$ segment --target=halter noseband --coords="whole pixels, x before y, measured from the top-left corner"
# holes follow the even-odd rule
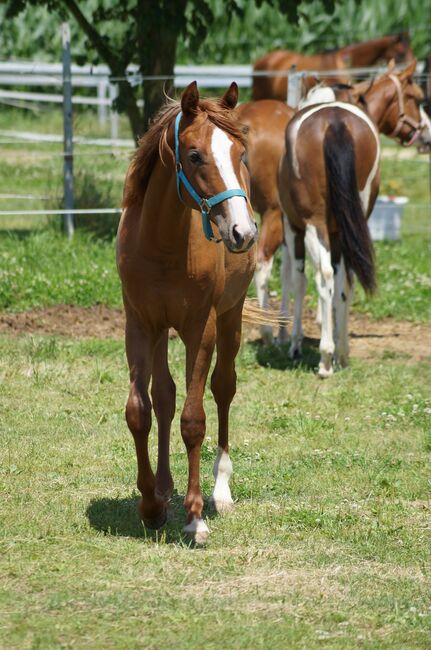
[[[202,225],[205,236],[208,241],[220,242],[221,240],[215,238],[212,228],[209,215],[211,208],[229,198],[236,196],[244,197],[247,201],[247,195],[245,191],[241,189],[229,189],[221,192],[210,198],[203,198],[196,192],[188,180],[183,171],[180,159],[179,144],[179,127],[182,115],[182,112],[179,112],[175,121],[175,157],[176,173],[177,189],[180,200],[184,203],[181,193],[181,182],[183,184],[190,195],[198,205],[201,212],[202,220]]]
[[[388,76],[394,84],[396,88],[399,106],[400,114],[395,128],[389,137],[397,137],[399,134],[403,125],[408,124],[414,130],[414,134],[410,140],[404,146],[409,146],[413,144],[419,136],[425,125],[423,118],[420,122],[418,122],[405,114],[404,99],[401,84],[397,76],[390,74]]]

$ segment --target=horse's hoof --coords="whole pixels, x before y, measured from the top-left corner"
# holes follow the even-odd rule
[[[156,503],[154,507],[150,509],[145,507],[145,505],[141,499],[138,506],[140,517],[146,528],[156,530],[162,527],[166,523],[167,517],[167,511],[165,502],[161,498],[156,496]]]
[[[333,371],[334,372],[332,367],[328,369],[324,367],[319,367],[317,374],[319,378],[323,379],[328,378],[333,375]]]
[[[300,361],[302,357],[302,352],[300,348],[294,348],[296,349],[289,350],[288,357],[293,361]]]
[[[146,518],[142,518],[142,521],[145,527],[151,530],[157,530],[161,528],[166,524],[167,518],[167,512],[165,508],[162,513],[158,517],[151,519]]]
[[[224,515],[230,512],[234,509],[234,503],[232,499],[217,499],[217,497],[211,496],[210,503],[219,515]]]
[[[185,532],[196,545],[202,545],[206,543],[209,535],[209,531],[208,527],[203,519],[194,517],[191,522],[184,527],[183,532]]]

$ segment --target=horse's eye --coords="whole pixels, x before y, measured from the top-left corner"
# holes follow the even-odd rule
[[[198,164],[202,163],[202,159],[200,154],[196,151],[191,151],[189,154],[189,158],[190,162],[194,164]]]

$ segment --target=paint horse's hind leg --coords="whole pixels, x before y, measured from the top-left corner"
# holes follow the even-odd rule
[[[189,470],[187,493],[184,502],[187,513],[187,524],[183,530],[197,543],[204,543],[208,537],[209,529],[202,518],[203,502],[200,486],[200,463],[201,447],[205,433],[205,413],[203,407],[203,396],[212,356],[214,350],[216,333],[215,326],[215,311],[211,309],[206,324],[200,325],[199,318],[195,313],[194,327],[184,328],[187,332],[186,347],[186,372],[187,394],[181,417],[181,434],[187,450]]]
[[[307,279],[305,273],[305,263],[304,232],[293,232],[286,216],[284,224],[286,245],[290,256],[291,271],[290,273],[294,298],[294,316],[289,353],[289,357],[293,359],[299,358],[302,353],[302,342],[303,338],[302,321],[302,315],[303,303],[306,291],[307,283]]]
[[[274,256],[283,239],[282,228],[282,217],[280,207],[274,208],[269,207],[262,215],[260,236],[258,242],[256,270],[255,271],[255,279],[257,295],[259,306],[267,310],[269,306],[269,282],[274,260]],[[260,327],[261,334],[265,344],[273,344],[273,329],[271,325],[265,324]]]
[[[145,525],[150,528],[158,528],[166,522],[166,512],[165,501],[155,494],[156,481],[151,466],[148,451],[148,439],[151,427],[151,403],[148,391],[155,343],[157,342],[157,336],[152,336],[145,333],[139,324],[128,318],[126,325],[126,350],[130,371],[130,391],[126,409],[126,418],[128,426],[134,438],[136,450],[138,467],[138,474],[137,485],[142,495],[139,507],[141,517]]]
[[[331,255],[328,235],[328,243],[325,243],[324,239],[320,234],[315,226],[307,225],[306,239],[305,240],[307,249],[312,259],[316,272],[316,283],[318,294],[322,309],[321,338],[319,347],[321,355],[318,372],[318,375],[323,378],[327,377],[333,374],[333,367],[332,362],[334,351],[333,328],[333,319],[332,314],[334,295],[334,273],[331,261]]]
[[[229,485],[229,481],[232,474],[232,465],[229,455],[229,414],[230,406],[236,392],[236,382],[235,359],[240,346],[241,336],[241,317],[244,298],[233,308],[217,318],[217,361],[211,379],[211,389],[218,409],[218,451],[213,470],[215,482],[212,499],[217,512],[222,513],[229,511],[234,506]]]
[[[347,275],[343,256],[341,256],[340,263],[336,265],[335,270],[334,305],[335,327],[334,325],[335,343],[335,361],[342,367],[347,366],[349,354],[348,326],[349,310],[353,295],[353,278],[350,285]]]
[[[158,426],[158,460],[156,476],[156,494],[167,500],[172,496],[173,488],[173,481],[170,469],[169,457],[170,435],[171,424],[175,414],[176,387],[169,370],[167,357],[168,347],[168,330],[165,330],[159,340],[154,352],[151,390],[154,410],[157,418]]]

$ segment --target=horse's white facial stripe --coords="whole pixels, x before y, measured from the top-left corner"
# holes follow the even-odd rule
[[[336,102],[329,102],[321,105],[313,106],[294,122],[294,125],[290,132],[290,139],[292,154],[294,172],[297,178],[301,178],[296,150],[296,146],[299,130],[304,122],[315,113],[328,108],[337,107],[349,111],[364,121],[369,127],[375,137],[377,146],[377,159],[379,159],[380,151],[379,137],[375,126],[371,119],[357,106],[344,102],[334,101]]]
[[[227,189],[239,189],[241,186],[233,168],[230,152],[233,143],[223,130],[215,126],[212,134],[211,147],[214,160],[223,181]],[[252,226],[248,212],[246,202],[243,197],[236,196],[227,199],[227,204],[232,226],[236,224],[238,233],[244,236],[250,232]]]

